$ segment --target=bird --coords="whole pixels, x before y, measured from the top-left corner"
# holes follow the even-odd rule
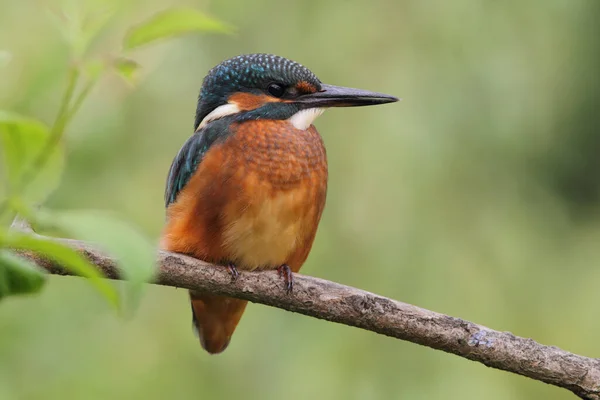
[[[284,283],[283,290],[293,294],[293,273],[298,272],[309,255],[325,205],[328,180],[328,166],[324,141],[312,123],[326,108],[378,105],[397,101],[396,96],[322,83],[313,72],[297,62],[276,55],[260,53],[241,55],[225,60],[210,70],[203,80],[197,102],[193,133],[179,150],[169,169],[165,192],[166,220],[160,239],[161,249],[191,256],[228,269],[234,281],[241,271],[277,270]],[[203,348],[210,354],[218,354],[226,349],[247,305],[244,300],[190,291],[193,327]]]

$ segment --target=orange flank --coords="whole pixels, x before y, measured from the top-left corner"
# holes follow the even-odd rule
[[[240,270],[275,269],[286,263],[294,273],[299,270],[309,254],[325,202],[327,183],[327,165],[325,149],[321,137],[312,125],[306,130],[297,130],[286,120],[258,120],[231,126],[232,134],[222,142],[211,146],[191,179],[168,209],[168,221],[163,234],[162,247],[170,251],[184,253],[206,261],[223,264],[232,263]],[[192,293],[192,304],[203,346],[211,353],[217,353],[225,349],[246,305],[245,301]]]
[[[325,150],[321,138],[313,125],[305,131],[297,130],[286,121],[263,120],[246,122],[232,128],[233,134],[222,143],[212,145],[187,185],[183,188],[176,201],[168,208],[168,221],[164,231],[162,244],[165,249],[186,254],[215,263],[232,262],[241,270],[274,269],[289,261],[296,250],[311,245],[324,205],[327,185],[327,167]],[[292,269],[298,270],[301,266],[289,264]]]

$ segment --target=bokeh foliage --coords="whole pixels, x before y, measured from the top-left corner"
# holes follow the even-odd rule
[[[129,29],[123,40],[123,49],[115,54],[103,55],[104,59],[88,55],[89,47],[109,21],[110,12],[89,11],[80,6],[62,8],[57,12],[48,14],[58,22],[57,27],[69,49],[66,86],[54,121],[50,127],[39,121],[8,111],[0,111],[0,132],[3,149],[5,197],[0,201],[0,221],[9,221],[17,216],[36,228],[51,228],[98,245],[115,257],[120,264],[130,289],[129,301],[138,304],[144,285],[152,279],[154,268],[154,254],[152,247],[140,233],[119,217],[110,214],[84,210],[56,213],[40,208],[44,201],[55,189],[59,182],[64,165],[63,137],[66,129],[103,74],[109,71],[114,72],[133,84],[139,65],[134,61],[123,57],[122,53],[156,41],[192,32],[230,32],[226,25],[193,9],[171,9],[158,13],[151,19]],[[18,254],[10,254],[9,250],[34,251],[58,262],[70,271],[87,278],[114,306],[119,306],[121,302],[115,290],[87,260],[67,246],[38,236],[30,232],[21,232],[5,223],[0,229],[0,249],[5,249],[0,261],[0,298],[15,294],[33,293],[39,291],[45,281],[43,272]]]
[[[221,60],[240,53],[271,52],[294,59],[311,68],[324,82],[387,92],[403,98],[401,103],[379,107],[330,111],[316,121],[328,148],[330,180],[328,203],[312,254],[302,272],[348,284],[590,356],[599,357],[600,253],[599,179],[600,33],[600,2],[579,0],[496,1],[491,0],[309,1],[304,2],[156,0],[61,2],[2,2],[0,12],[0,108],[52,127],[68,77],[70,49],[88,49],[75,54],[93,61],[116,53],[120,72],[135,79],[136,86],[125,85],[116,74],[103,74],[66,132],[66,162],[60,183],[45,207],[56,224],[78,209],[104,210],[102,215],[117,213],[156,240],[164,221],[162,194],[166,173],[174,154],[191,133],[195,101],[204,73]],[[567,392],[411,344],[261,306],[250,306],[225,354],[212,358],[203,353],[191,333],[186,291],[149,286],[134,317],[123,320],[80,278],[49,277],[43,291],[34,296],[5,298],[0,303],[0,399],[129,398],[323,398],[494,399],[569,398]],[[236,35],[190,35],[119,54],[131,26],[151,19],[168,7],[186,7],[217,16],[236,27]],[[83,10],[106,22],[94,38],[75,40],[77,27],[61,31],[61,13],[75,15]],[[72,229],[70,234],[102,241],[108,238]],[[97,77],[98,65],[90,62],[85,71],[86,79]]]

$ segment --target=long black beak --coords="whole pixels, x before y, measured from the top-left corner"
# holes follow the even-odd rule
[[[330,107],[343,107],[366,106],[390,103],[398,101],[398,98],[385,94],[358,89],[331,85],[325,84],[321,84],[321,91],[300,96],[294,102],[301,104],[303,108]]]

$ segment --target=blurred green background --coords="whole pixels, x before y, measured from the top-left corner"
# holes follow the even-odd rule
[[[600,289],[600,112],[600,2],[580,0],[496,1],[492,0],[300,1],[114,0],[107,5],[117,13],[94,51],[100,53],[117,48],[126,28],[170,6],[192,6],[237,26],[236,36],[192,35],[135,51],[131,56],[144,66],[138,88],[132,89],[115,75],[104,78],[68,131],[68,167],[62,183],[48,204],[57,209],[92,208],[114,210],[140,226],[156,241],[164,221],[163,189],[170,162],[192,130],[196,98],[204,74],[219,61],[241,53],[270,52],[299,61],[314,71],[324,82],[385,92],[404,98],[402,102],[386,106],[329,111],[315,122],[327,145],[330,167],[329,198],[314,248],[302,272],[360,288],[593,357],[600,357]],[[226,353],[212,357],[203,352],[193,335],[186,291],[150,286],[135,317],[123,320],[82,279],[53,277],[39,296],[8,298],[0,304],[0,399],[194,399],[198,398],[303,399],[572,399],[568,392],[409,343],[259,305],[250,305]],[[52,122],[64,83],[68,50],[46,10],[64,7],[59,1],[0,1],[0,48],[12,52],[13,60],[0,71],[0,106]],[[103,10],[106,1],[71,2],[70,8]]]

